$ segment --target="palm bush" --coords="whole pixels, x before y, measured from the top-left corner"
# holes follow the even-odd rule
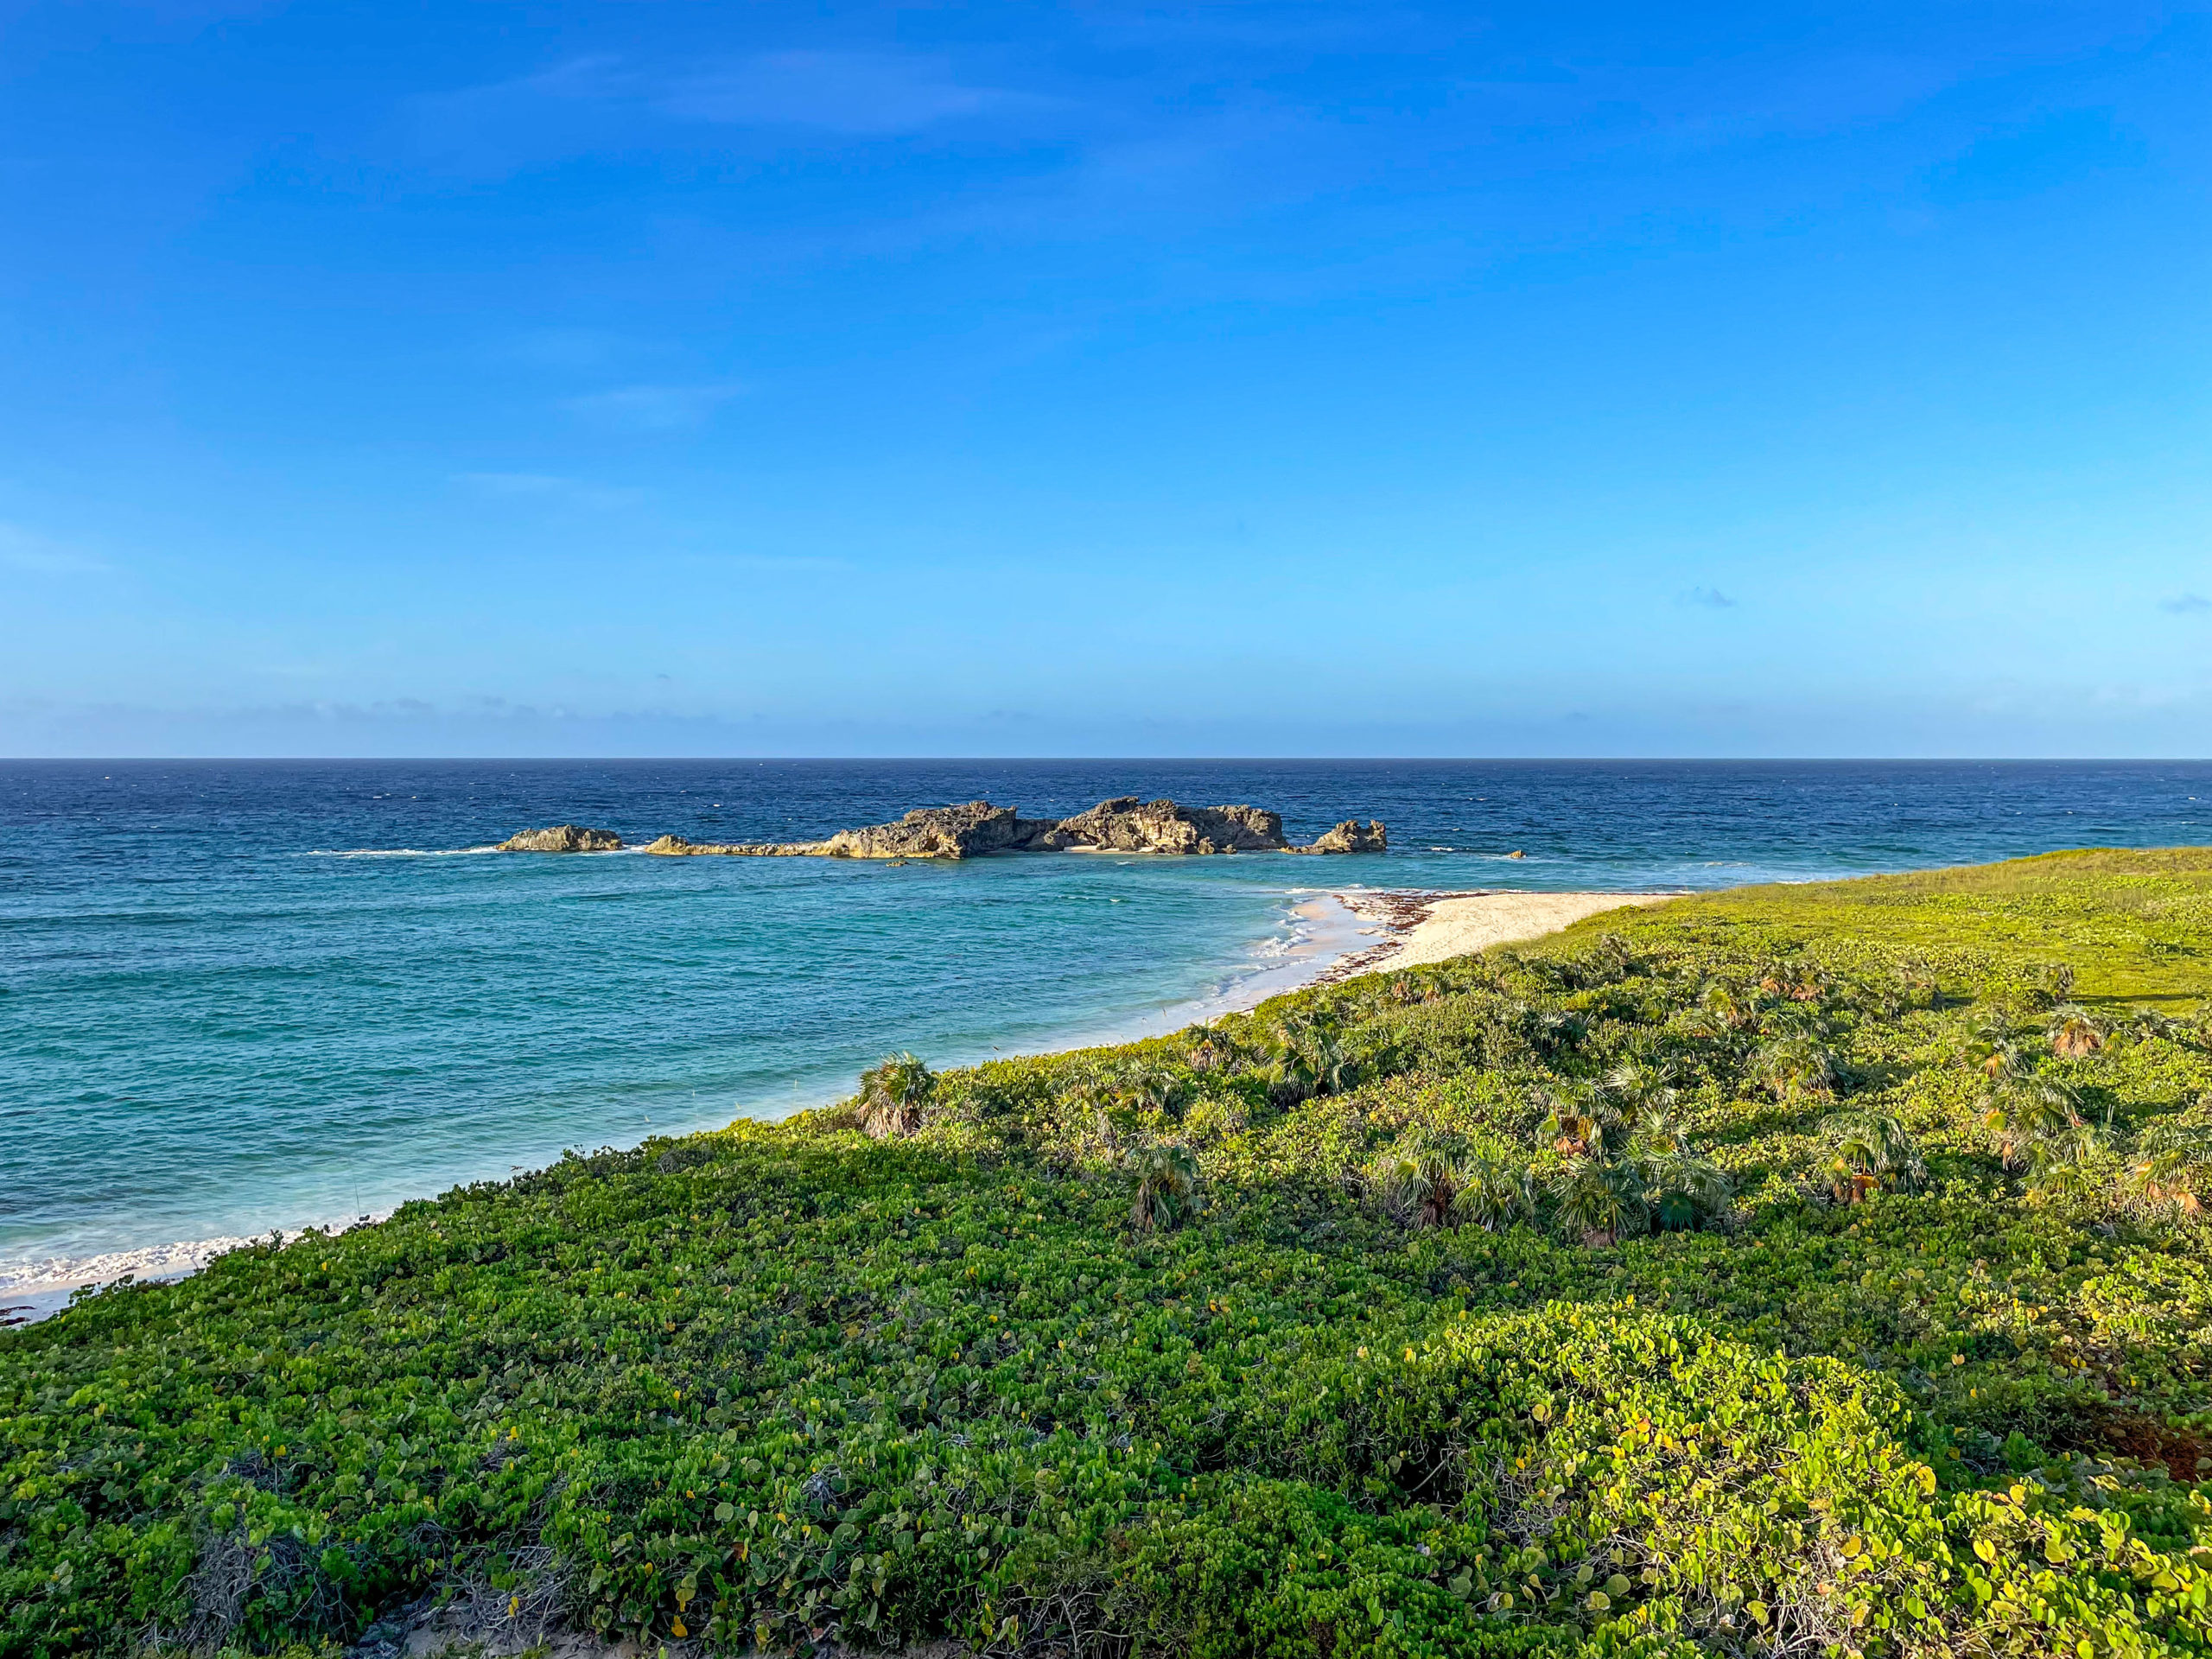
[[[1536,1210],[1536,1196],[1532,1178],[1525,1167],[1483,1154],[1476,1154],[1461,1165],[1459,1171],[1459,1188],[1452,1201],[1451,1212],[1453,1220],[1478,1226],[1488,1231],[1498,1231],[1517,1221],[1534,1220]]]
[[[1227,1027],[1224,1020],[1187,1027],[1181,1035],[1187,1045],[1187,1060],[1192,1070],[1201,1072],[1232,1072],[1250,1063],[1251,1052]]]
[[[2133,1198],[2148,1206],[2172,1209],[2189,1217],[2197,1216],[2204,1207],[2202,1195],[2212,1184],[2212,1129],[2200,1125],[2180,1125],[2168,1121],[2152,1123],[2138,1136],[2121,1173],[2122,1189]]]
[[[1983,1124],[1991,1131],[2003,1160],[2010,1167],[2029,1166],[2039,1173],[2055,1164],[2078,1162],[2093,1148],[2093,1139],[2081,1114],[2076,1091],[2056,1077],[2030,1071],[2004,1077],[1991,1088]]]
[[[1433,983],[1413,974],[1399,973],[1389,976],[1384,982],[1384,993],[1390,1002],[1402,1006],[1439,1001],[1440,993]]]
[[[1358,1059],[1344,1045],[1332,1024],[1313,1016],[1295,1014],[1284,1017],[1274,1026],[1270,1093],[1292,1104],[1312,1097],[1342,1093],[1357,1083],[1360,1067]]]
[[[1679,1069],[1672,1061],[1631,1058],[1617,1063],[1605,1076],[1604,1085],[1609,1094],[1621,1103],[1626,1115],[1634,1118],[1669,1109],[1676,1099]]]
[[[1699,996],[1695,1024],[1701,1033],[1714,1039],[1739,1039],[1758,1030],[1762,1016],[1758,995],[1719,980],[1707,984]]]
[[[2050,1020],[2050,1039],[2053,1053],[2063,1058],[2082,1058],[2102,1050],[2113,1028],[2112,1022],[2076,1004],[2065,1003],[2051,1010]]]
[[[1833,1114],[1820,1125],[1824,1174],[1838,1200],[1855,1204],[1876,1190],[1916,1191],[1926,1180],[1927,1170],[1916,1141],[1894,1116],[1871,1111]]]
[[[1439,1138],[1416,1137],[1382,1154],[1371,1162],[1364,1174],[1367,1189],[1382,1208],[1400,1223],[1418,1229],[1448,1225],[1460,1186],[1459,1162],[1453,1147]]]
[[[1967,1047],[1968,1057],[1989,1080],[1999,1082],[2024,1074],[2031,1069],[2030,1059],[2009,1020],[1998,1013],[1983,1015],[1974,1022]]]
[[[1649,1205],[1640,1174],[1631,1162],[1588,1157],[1569,1160],[1553,1183],[1552,1192],[1560,1224],[1591,1247],[1608,1245],[1643,1230],[1649,1219]]]
[[[1494,1231],[1535,1215],[1535,1192],[1528,1171],[1503,1154],[1489,1151],[1469,1152],[1457,1135],[1425,1133],[1412,1135],[1371,1161],[1363,1173],[1363,1185],[1370,1196],[1389,1216],[1415,1230],[1472,1224]]]
[[[1611,1096],[1601,1090],[1571,1095],[1540,1089],[1529,1092],[1530,1107],[1545,1113],[1536,1134],[1566,1159],[1602,1156],[1625,1139],[1629,1127]]]
[[[1137,1181],[1129,1215],[1132,1227],[1141,1233],[1170,1229],[1195,1216],[1202,1206],[1202,1175],[1194,1153],[1180,1144],[1154,1142],[1131,1152],[1125,1166]]]
[[[879,1139],[899,1138],[913,1134],[922,1126],[925,1108],[936,1090],[938,1077],[925,1063],[912,1052],[902,1052],[887,1057],[875,1067],[863,1072],[860,1077],[861,1127],[870,1136]]]
[[[1768,995],[1798,1002],[1819,1001],[1827,989],[1826,978],[1816,966],[1792,960],[1777,960],[1768,963],[1760,971],[1759,988]]]
[[[1718,1164],[1679,1142],[1650,1144],[1633,1160],[1656,1222],[1664,1230],[1684,1230],[1695,1227],[1700,1222],[1725,1213],[1733,1195],[1733,1181]]]
[[[1754,1072],[1779,1101],[1789,1102],[1811,1097],[1831,1097],[1838,1093],[1842,1074],[1836,1058],[1819,1039],[1808,1033],[1777,1039],[1759,1050],[1754,1059]]]
[[[1119,1103],[1139,1114],[1170,1118],[1177,1117],[1192,1092],[1185,1079],[1170,1071],[1154,1066],[1133,1070],[1118,1078],[1113,1091]]]
[[[1668,1109],[1648,1110],[1636,1122],[1636,1135],[1638,1144],[1649,1150],[1677,1153],[1687,1151],[1689,1144],[1687,1126],[1675,1112]]]

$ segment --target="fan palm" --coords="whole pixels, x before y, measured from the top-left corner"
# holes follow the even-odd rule
[[[1760,1021],[1760,1009],[1757,995],[1719,981],[1707,985],[1699,997],[1700,1024],[1707,1033],[1715,1036],[1738,1035],[1755,1030]]]
[[[1181,1035],[1189,1045],[1188,1058],[1192,1068],[1199,1071],[1234,1071],[1249,1060],[1249,1050],[1220,1022],[1209,1024],[1197,1024],[1186,1028]]]
[[[1535,1210],[1535,1191],[1528,1170],[1479,1153],[1459,1166],[1459,1189],[1451,1204],[1452,1218],[1479,1226],[1488,1231],[1497,1231],[1516,1221],[1533,1219]]]
[[[1300,1098],[1344,1092],[1356,1083],[1359,1067],[1357,1058],[1344,1047],[1333,1027],[1309,1016],[1293,1014],[1280,1020],[1275,1028],[1275,1068],[1284,1090]]]
[[[2065,1003],[2053,1009],[2050,1014],[2050,1042],[2053,1053],[2063,1058],[2084,1058],[2103,1048],[2113,1027],[2110,1021],[2075,1003]]]
[[[1637,1116],[1653,1111],[1662,1111],[1672,1105],[1677,1094],[1678,1067],[1670,1060],[1626,1059],[1616,1065],[1605,1076],[1604,1087],[1622,1103],[1629,1116]]]
[[[2124,1188],[2139,1199],[2158,1205],[2170,1206],[2190,1217],[2198,1214],[2202,1207],[2198,1191],[2212,1183],[2212,1130],[2202,1126],[2177,1125],[2166,1121],[2152,1123],[2139,1137],[2120,1176]]]
[[[862,1127],[868,1135],[877,1139],[897,1138],[911,1135],[921,1127],[925,1109],[936,1088],[937,1077],[924,1062],[910,1052],[893,1054],[860,1076]]]
[[[1402,1223],[1417,1229],[1447,1225],[1461,1185],[1458,1161],[1442,1142],[1417,1139],[1386,1152],[1370,1165],[1367,1176],[1369,1188],[1385,1210]]]
[[[1126,1167],[1137,1179],[1130,1214],[1131,1225],[1141,1233],[1171,1228],[1196,1214],[1202,1205],[1200,1169],[1194,1154],[1187,1147],[1168,1143],[1155,1143],[1135,1149],[1128,1156]]]
[[[1168,1071],[1155,1068],[1142,1068],[1120,1077],[1114,1091],[1119,1102],[1137,1112],[1173,1117],[1188,1097],[1189,1089],[1185,1080]]]
[[[1390,1001],[1402,1006],[1438,1001],[1440,995],[1433,983],[1411,974],[1402,973],[1390,976],[1384,982],[1385,993]]]
[[[1768,963],[1761,971],[1759,988],[1769,995],[1799,1002],[1816,1001],[1824,995],[1827,988],[1825,977],[1816,967],[1794,961],[1780,960]]]
[[[2086,1127],[2075,1090],[2056,1078],[2031,1071],[2004,1077],[1992,1090],[1984,1122],[1993,1135],[2004,1161],[2010,1166],[2031,1166],[2040,1171],[2054,1163],[2080,1161],[2080,1155],[2092,1149],[2081,1137]]]
[[[1561,1170],[1552,1188],[1560,1221],[1592,1247],[1610,1244],[1643,1228],[1649,1213],[1640,1176],[1630,1163],[1582,1158],[1570,1160]]]
[[[2030,1068],[2030,1059],[2008,1021],[2000,1016],[1990,1015],[1977,1020],[1967,1052],[1987,1078],[1997,1081],[2024,1074]]]
[[[1820,1127],[1825,1161],[1824,1169],[1837,1198],[1847,1203],[1857,1203],[1877,1189],[1915,1190],[1925,1181],[1927,1171],[1916,1142],[1895,1117],[1871,1111],[1833,1114]]]
[[[2127,1024],[2128,1033],[2138,1040],[2155,1039],[2173,1042],[2185,1041],[2191,1034],[2191,1028],[2184,1022],[2158,1010],[2139,1007],[2131,1011]]]
[[[1649,1147],[1634,1160],[1658,1224],[1671,1231],[1694,1227],[1700,1217],[1716,1215],[1726,1210],[1734,1190],[1732,1179],[1718,1164],[1681,1144]]]
[[[1789,1101],[1808,1097],[1829,1097],[1837,1093],[1842,1073],[1834,1055],[1813,1035],[1802,1034],[1778,1039],[1760,1049],[1755,1061],[1756,1076],[1770,1088],[1778,1101]]]
[[[1638,1141],[1654,1152],[1678,1153],[1688,1150],[1688,1129],[1680,1117],[1669,1109],[1648,1110],[1637,1120],[1636,1129]]]

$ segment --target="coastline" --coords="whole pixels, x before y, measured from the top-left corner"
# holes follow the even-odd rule
[[[1017,1050],[1005,1056],[1054,1053],[1154,1038],[1191,1024],[1249,1010],[1272,997],[1383,968],[1414,966],[1504,943],[1539,938],[1607,909],[1653,903],[1675,894],[1541,893],[1496,889],[1448,891],[1355,888],[1335,891],[1292,889],[1287,938],[1260,940],[1253,948],[1262,966],[1234,974],[1219,990],[1101,1028],[1064,1032],[1048,1048]],[[77,1290],[131,1280],[143,1283],[186,1277],[230,1250],[269,1240],[271,1233],[251,1236],[229,1235],[31,1263],[25,1275],[0,1278],[0,1328],[38,1322],[64,1310]],[[319,1226],[335,1232],[385,1219],[385,1211],[326,1223],[310,1222],[276,1231],[286,1242]],[[794,1112],[831,1103],[818,1100],[793,1107]]]
[[[1526,942],[1551,935],[1587,918],[1618,909],[1649,906],[1686,895],[1686,889],[1650,892],[1588,890],[1551,892],[1487,888],[1433,891],[1397,889],[1354,892],[1333,895],[1370,925],[1362,931],[1387,936],[1375,944],[1330,964],[1313,982],[1327,983],[1370,971],[1406,969],[1444,961],[1502,944]]]

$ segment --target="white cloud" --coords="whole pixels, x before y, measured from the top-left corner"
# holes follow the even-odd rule
[[[810,129],[851,136],[878,136],[919,130],[943,122],[1048,103],[1034,95],[965,84],[941,60],[907,54],[862,52],[783,51],[757,54],[728,66],[671,82],[653,101],[667,114],[718,124]]]
[[[807,131],[857,139],[916,132],[945,123],[1055,105],[1055,99],[963,79],[943,59],[897,52],[789,50],[754,54],[674,73],[601,54],[575,58],[528,75],[412,99],[403,115],[412,146],[424,156],[465,173],[497,175],[563,156],[635,143],[639,120]]]
[[[702,426],[721,404],[742,391],[739,385],[724,384],[682,385],[645,385],[612,389],[564,399],[561,406],[569,411],[611,425],[633,430],[667,431]]]
[[[558,475],[505,472],[474,472],[454,474],[453,481],[491,498],[508,499],[533,499],[548,503],[607,510],[634,505],[645,499],[645,493],[636,489],[605,486]]]
[[[17,525],[0,522],[0,568],[41,575],[67,575],[103,574],[113,569],[105,562]]]

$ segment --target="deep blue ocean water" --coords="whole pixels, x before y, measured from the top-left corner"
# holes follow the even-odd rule
[[[2068,847],[2212,842],[2212,765],[2194,763],[963,762],[0,762],[0,1287],[37,1262],[349,1217],[588,1147],[812,1105],[849,1091],[856,1071],[897,1047],[944,1065],[1172,1025],[1281,958],[1300,893],[1338,887],[1698,887],[1974,861]],[[1384,819],[1393,850],[1371,857],[1156,859],[1052,855],[900,867],[830,861],[499,855],[478,850],[519,829],[562,821],[703,840],[795,840],[892,817],[911,806],[985,798],[1038,815],[1070,813],[1118,793],[1274,806],[1299,840],[1349,816]]]

